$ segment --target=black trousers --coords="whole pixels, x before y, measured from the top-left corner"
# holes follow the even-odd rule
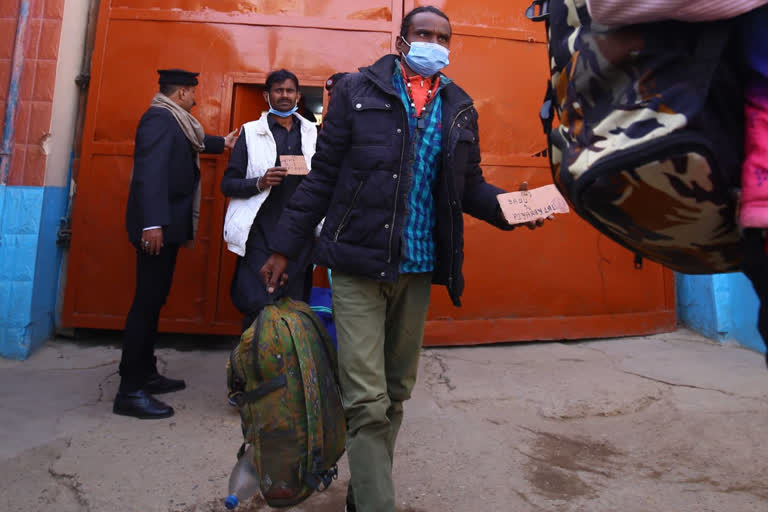
[[[743,268],[743,272],[750,280],[760,301],[758,317],[758,330],[764,342],[768,347],[768,254],[766,251],[766,242],[764,230],[754,229],[746,229],[744,233],[745,245],[745,251]],[[768,352],[766,355],[766,364],[768,364]]]
[[[179,246],[178,244],[167,244],[161,250],[159,255],[151,256],[137,249],[136,278],[136,289],[134,299],[126,320],[121,359],[119,370],[121,378],[120,392],[132,392],[140,390],[151,376],[157,373],[156,361],[154,350],[160,312],[166,301],[171,287]]]

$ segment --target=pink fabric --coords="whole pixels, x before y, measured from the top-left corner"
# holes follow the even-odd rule
[[[747,101],[745,109],[746,119],[745,142],[745,158],[742,169],[742,194],[741,198],[740,223],[742,227],[768,228],[768,88],[760,90],[750,90],[747,94]]]
[[[768,0],[587,0],[587,6],[594,21],[606,25],[623,25],[665,20],[675,20],[693,22],[709,21],[734,17],[768,4]]]

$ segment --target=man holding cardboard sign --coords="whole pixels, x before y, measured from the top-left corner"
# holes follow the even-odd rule
[[[270,291],[276,291],[293,277],[286,266],[312,237],[312,230],[322,217],[326,219],[314,250],[314,261],[333,270],[333,310],[338,342],[339,375],[347,425],[347,449],[351,479],[346,506],[347,512],[396,512],[392,473],[395,443],[403,417],[403,403],[410,398],[416,377],[432,283],[445,285],[453,303],[458,307],[464,286],[463,267],[464,212],[506,231],[516,227],[505,220],[496,196],[506,192],[486,182],[481,169],[477,113],[471,98],[441,71],[448,63],[452,30],[447,15],[433,6],[421,6],[406,14],[396,43],[397,55],[388,55],[357,73],[350,73],[335,85],[312,164],[313,168],[285,209],[270,247],[274,252],[261,270]],[[530,228],[544,221],[532,220]]]
[[[314,124],[297,114],[297,105],[300,98],[298,78],[288,70],[278,70],[267,76],[264,97],[270,108],[261,118],[243,125],[242,135],[237,141],[221,184],[221,189],[225,196],[232,198],[227,211],[224,228],[224,238],[230,250],[239,256],[230,292],[233,303],[244,314],[243,331],[249,327],[263,307],[272,301],[258,272],[269,255],[268,249],[280,215],[288,201],[309,170],[309,163],[314,154],[317,130]],[[307,302],[312,282],[311,265],[309,259],[310,241],[290,263],[293,270],[292,277],[285,290],[285,295]]]

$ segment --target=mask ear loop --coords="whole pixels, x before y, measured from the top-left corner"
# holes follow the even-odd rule
[[[410,48],[412,47],[410,43],[404,38],[406,37],[401,36],[401,40]],[[407,59],[407,55],[405,53],[401,52],[400,53],[404,60]]]

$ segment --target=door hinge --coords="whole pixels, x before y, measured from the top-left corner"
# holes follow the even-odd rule
[[[81,89],[87,89],[89,85],[90,79],[90,75],[86,73],[81,73],[75,78],[75,82],[77,86]]]
[[[57,232],[57,238],[56,243],[57,247],[64,248],[70,248],[71,236],[72,233],[71,228],[71,220],[68,216],[67,218],[62,217],[59,222],[59,228]]]

